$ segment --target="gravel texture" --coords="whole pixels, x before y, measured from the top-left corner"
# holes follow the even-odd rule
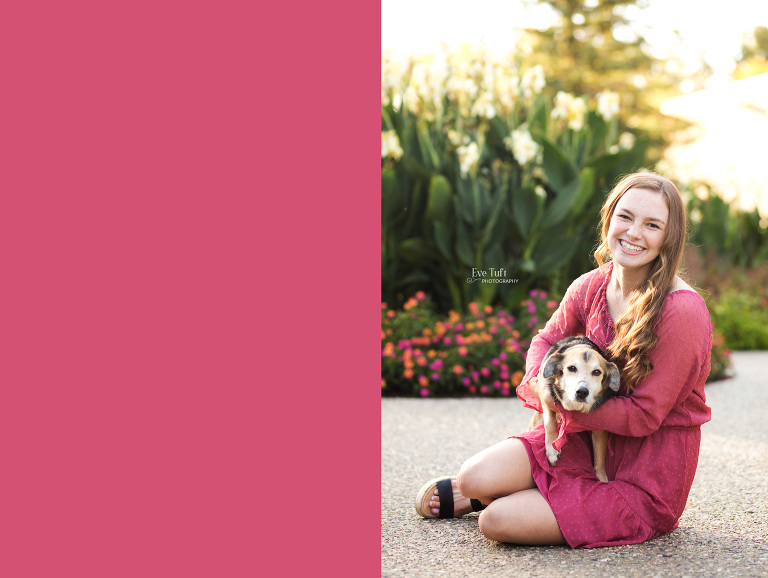
[[[414,510],[415,495],[423,483],[437,476],[455,474],[466,458],[506,437],[525,430],[531,413],[516,399],[436,399],[384,398],[382,404],[382,577],[473,576],[597,576],[601,577],[692,576],[768,576],[768,427],[764,413],[768,407],[768,352],[733,352],[733,378],[706,385],[707,402],[712,409],[712,421],[702,426],[702,442],[697,473],[679,528],[667,535],[638,545],[575,551],[567,547],[536,547],[518,546],[489,541],[479,532],[476,513],[454,520],[422,519]]]

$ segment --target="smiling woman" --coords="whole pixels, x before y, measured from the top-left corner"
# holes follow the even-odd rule
[[[638,543],[672,531],[683,512],[697,466],[702,424],[710,420],[710,408],[705,404],[704,385],[710,370],[712,331],[707,308],[702,298],[677,276],[685,241],[686,218],[679,191],[671,181],[651,172],[628,175],[615,186],[602,208],[602,239],[595,255],[600,267],[574,280],[553,317],[532,341],[526,360],[526,373],[516,392],[525,406],[540,412],[544,407],[562,414],[559,435],[552,447],[562,453],[554,466],[547,459],[543,426],[499,442],[467,460],[455,478],[447,477],[428,482],[417,495],[416,510],[424,517],[453,517],[480,510],[479,530],[489,539],[520,544],[567,544],[573,547],[609,546]],[[561,339],[584,334],[621,369],[621,382],[618,393],[589,415],[570,411],[554,400],[541,401],[532,391],[543,377],[542,366],[547,350]],[[604,482],[594,474],[590,431],[610,431]]]

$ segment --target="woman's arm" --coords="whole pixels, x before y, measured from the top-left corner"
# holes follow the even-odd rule
[[[638,383],[631,395],[612,398],[591,414],[566,411],[558,408],[569,423],[565,428],[568,433],[589,430],[604,430],[624,436],[641,437],[656,431],[675,405],[685,399],[699,380],[711,346],[711,324],[705,303],[698,294],[688,291],[666,297],[674,301],[665,304],[658,330],[658,342],[648,357],[653,365],[653,371]]]
[[[541,405],[538,397],[531,389],[530,379],[538,376],[543,359],[550,347],[555,343],[563,338],[584,333],[585,325],[585,298],[592,273],[587,273],[574,281],[568,289],[558,308],[547,323],[532,340],[526,356],[526,373],[516,391],[517,395],[525,406],[541,412]]]

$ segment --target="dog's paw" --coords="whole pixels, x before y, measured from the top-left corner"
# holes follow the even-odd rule
[[[548,461],[550,465],[554,466],[558,459],[560,454],[560,452],[556,450],[551,446],[546,446],[546,454]]]
[[[603,471],[597,471],[596,469],[596,475],[600,481],[606,483],[609,481],[607,476],[605,472]]]

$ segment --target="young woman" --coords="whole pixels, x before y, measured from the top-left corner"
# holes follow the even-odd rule
[[[536,395],[541,363],[551,344],[569,336],[585,334],[622,368],[622,384],[619,393],[590,414],[567,412],[544,393],[544,403],[562,414],[559,461],[551,467],[545,456],[543,426],[500,442],[465,461],[457,477],[435,480],[422,487],[416,507],[423,517],[452,517],[480,510],[479,528],[488,539],[519,544],[547,545],[566,544],[574,548],[634,544],[662,535],[676,528],[692,484],[698,460],[701,424],[710,420],[710,410],[705,403],[704,385],[710,371],[711,323],[704,300],[677,275],[685,243],[686,221],[684,204],[674,183],[651,172],[631,174],[617,184],[602,207],[602,241],[594,254],[600,266],[573,282],[556,312],[532,342],[527,358],[527,372],[516,392],[525,406],[540,411],[542,406]],[[606,430],[611,433],[606,464],[608,483],[597,480],[592,464],[590,430]]]

